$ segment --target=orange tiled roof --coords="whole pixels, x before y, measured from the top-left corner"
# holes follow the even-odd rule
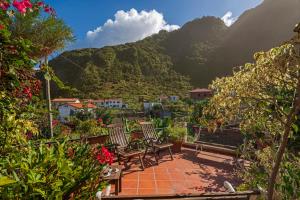
[[[71,106],[78,109],[87,108],[97,108],[94,104],[88,103],[89,104],[75,103],[68,103],[67,105]]]
[[[190,91],[191,93],[196,92],[212,92],[212,90],[205,88],[197,88],[195,89]]]
[[[72,102],[79,101],[79,99],[77,98],[57,98],[50,100],[53,102]]]

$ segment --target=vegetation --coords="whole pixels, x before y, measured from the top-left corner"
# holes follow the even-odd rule
[[[288,143],[298,138],[299,132],[298,123],[299,125],[300,85],[300,61],[293,44],[285,44],[281,46],[274,48],[267,52],[259,52],[254,55],[255,63],[251,64],[249,63],[234,72],[234,76],[216,79],[210,87],[216,92],[203,112],[214,117],[213,121],[215,126],[233,123],[239,123],[242,131],[248,139],[244,147],[243,156],[252,161],[250,167],[245,169],[242,173],[245,182],[245,186],[251,188],[259,186],[267,190],[268,199],[272,200],[273,196],[274,183],[275,185],[274,199],[295,199],[299,197],[299,175],[295,169],[299,167],[299,154],[286,147]],[[258,138],[261,138],[262,143],[258,143]]]
[[[22,1],[1,1],[0,12],[0,125],[0,188],[1,198],[6,199],[54,199],[71,198],[86,199],[94,196],[99,187],[103,184],[98,178],[99,173],[105,165],[110,164],[112,160],[112,156],[105,148],[97,149],[82,143],[72,144],[66,139],[60,142],[56,141],[50,143],[43,140],[38,141],[32,140],[41,137],[43,124],[45,124],[44,117],[45,112],[39,98],[40,94],[41,83],[35,76],[34,67],[40,55],[45,51],[42,47],[33,41],[35,31],[29,34],[31,37],[25,35],[18,35],[14,30],[19,19],[23,17],[47,15],[41,11],[54,15],[54,9],[49,6],[37,1],[24,0]],[[52,28],[50,24],[48,28]]]

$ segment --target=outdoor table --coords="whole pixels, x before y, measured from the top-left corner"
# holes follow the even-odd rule
[[[122,181],[122,166],[118,165],[114,165],[116,166],[110,166],[110,168],[114,169],[111,171],[113,171],[110,176],[104,177],[102,174],[102,179],[109,182],[110,183],[115,185],[115,195],[118,195],[119,192],[121,192],[122,186],[121,179]],[[116,172],[114,172],[116,168],[117,169],[119,170]]]

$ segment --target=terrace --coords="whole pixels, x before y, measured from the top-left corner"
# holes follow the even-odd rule
[[[115,197],[115,189],[112,185],[111,197],[105,197],[105,199],[114,198],[128,199],[136,197],[144,198],[151,197],[163,198],[170,197],[201,195],[210,194],[215,195],[226,194],[227,189],[224,186],[224,181],[230,182],[234,187],[238,186],[241,182],[236,173],[235,160],[233,156],[204,151],[196,153],[194,149],[190,148],[183,148],[181,153],[174,154],[174,160],[171,160],[169,155],[165,153],[161,155],[158,166],[155,163],[154,158],[149,155],[145,158],[145,170],[142,171],[138,162],[132,161],[129,169],[123,170],[122,185],[122,191]]]

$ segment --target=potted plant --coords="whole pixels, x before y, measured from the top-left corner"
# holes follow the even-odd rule
[[[126,132],[131,134],[130,135],[131,140],[135,140],[142,139],[143,137],[141,129],[140,131],[140,126],[136,120],[133,120],[131,121],[127,119],[123,119],[125,127]]]
[[[179,152],[181,152],[182,145],[187,134],[187,132],[186,127],[174,126],[172,127],[168,127],[166,130],[166,131],[169,136],[171,142],[173,143],[172,150],[174,153]]]
[[[77,127],[76,126],[76,130],[80,132],[87,141],[91,144],[104,144],[106,143],[108,139],[108,135],[107,130],[100,119],[96,120],[90,119],[92,120],[81,121]]]

